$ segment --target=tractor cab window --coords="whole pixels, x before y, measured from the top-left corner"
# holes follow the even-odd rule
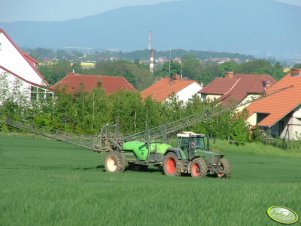
[[[178,139],[178,145],[179,145],[181,149],[188,149],[189,143],[189,138],[187,137],[181,137],[179,138]]]
[[[205,142],[203,137],[192,137],[191,140],[191,147],[195,149],[205,149]]]

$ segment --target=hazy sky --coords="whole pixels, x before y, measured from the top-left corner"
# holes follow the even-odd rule
[[[0,21],[4,22],[21,21],[54,21],[65,20],[84,17],[86,16],[98,14],[109,10],[126,6],[136,5],[140,5],[153,4],[171,1],[176,1],[174,0],[0,0],[1,11],[0,14]],[[275,0],[277,1],[289,3],[295,5],[301,6],[301,0]]]
[[[127,6],[136,5],[141,5],[154,4],[171,1],[173,0],[0,0],[0,5],[1,9],[0,16],[0,21],[4,22],[21,21],[52,21],[65,20],[84,17],[101,13],[109,10]]]

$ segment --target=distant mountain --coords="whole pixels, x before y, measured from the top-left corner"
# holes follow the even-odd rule
[[[59,22],[24,22],[0,23],[0,27],[4,29],[16,42],[19,46],[32,48],[39,47],[51,48],[72,47],[85,47],[107,49],[118,49],[127,51],[147,48],[148,33],[151,29],[153,36],[153,45],[155,49],[167,50],[171,48],[192,49],[215,51],[223,51],[244,53],[256,55],[262,54],[274,56],[289,55],[301,55],[301,46],[300,42],[301,32],[301,7],[286,4],[270,0],[184,0],[171,2],[148,6],[139,6],[122,8],[97,15],[74,20]]]

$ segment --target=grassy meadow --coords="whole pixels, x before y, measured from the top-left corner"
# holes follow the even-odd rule
[[[213,145],[213,149],[225,154],[232,164],[232,177],[228,179],[207,178],[203,179],[196,179],[189,177],[167,177],[154,168],[146,172],[128,171],[118,174],[109,174],[104,172],[103,165],[104,155],[95,153],[63,143],[33,136],[0,135],[0,226],[21,225],[19,226],[52,225],[127,225],[131,226],[152,225],[202,225],[206,226],[217,225],[229,226],[260,225],[280,225],[267,217],[266,212],[268,207],[276,205],[286,206],[294,210],[301,218],[301,152],[286,152],[282,150],[259,144],[249,144],[242,146],[231,145],[224,141],[219,141]],[[295,225],[300,225],[300,221]]]

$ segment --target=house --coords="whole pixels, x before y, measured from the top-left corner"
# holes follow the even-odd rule
[[[233,105],[237,106],[237,111],[242,111],[252,101],[260,97],[264,93],[266,88],[273,85],[276,81],[270,75],[254,74],[235,74],[232,72],[227,72],[223,78],[217,78],[212,82],[201,90],[200,91],[201,99],[205,101],[216,101],[220,103],[224,106]]]
[[[143,99],[147,99],[145,98],[150,97],[157,101],[162,102],[169,100],[169,99],[173,94],[177,97],[179,101],[183,101],[183,103],[185,103],[195,95],[197,95],[200,90],[202,89],[202,85],[201,85],[197,82],[193,80],[183,79],[181,79],[179,75],[175,75],[171,77],[167,77],[163,78],[156,82],[152,85],[141,92],[141,95]]]
[[[37,71],[38,62],[23,51],[17,47],[17,46],[12,40],[5,32],[3,29],[0,29],[0,104],[8,98],[10,97],[17,101],[20,97],[17,95],[21,95],[27,100],[38,100],[42,98],[53,97],[53,93],[47,89],[48,85],[49,85],[43,76]]]
[[[59,81],[52,87],[54,90],[63,89],[68,93],[72,93],[72,94],[81,90],[82,88],[84,92],[89,92],[98,87],[102,87],[104,91],[107,95],[114,93],[120,90],[126,90],[135,91],[136,89],[123,77],[112,76],[98,75],[85,75],[74,73],[69,73],[68,75],[63,78]]]
[[[301,139],[301,69],[293,69],[278,82],[267,90],[265,97],[256,101],[249,105],[247,109],[249,116],[247,120],[252,126],[256,125],[274,137],[277,137],[289,139]]]

